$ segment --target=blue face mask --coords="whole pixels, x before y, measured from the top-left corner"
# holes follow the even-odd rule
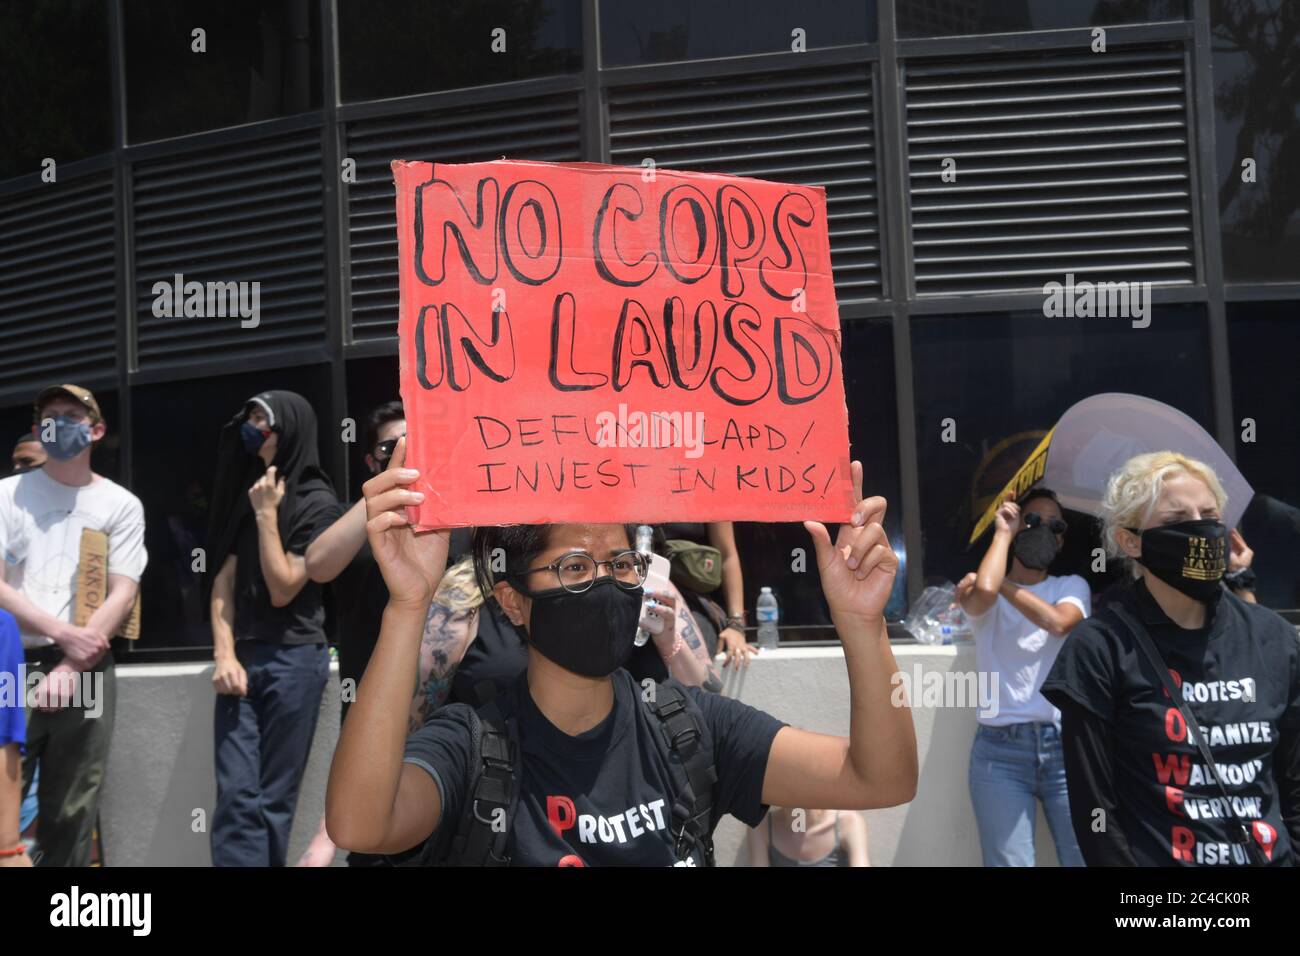
[[[240,427],[241,437],[244,447],[249,454],[257,454],[267,438],[263,431],[251,422],[245,421]]]
[[[59,460],[70,460],[92,444],[91,423],[84,421],[74,421],[63,416],[56,416],[53,420],[55,425],[53,440],[45,440],[46,427],[42,426],[40,430],[41,442],[50,457]]]

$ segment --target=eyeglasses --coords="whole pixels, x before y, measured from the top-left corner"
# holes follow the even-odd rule
[[[1063,534],[1067,529],[1068,525],[1062,519],[1056,518],[1047,519],[1047,526],[1053,534]],[[1026,527],[1031,529],[1037,527],[1045,521],[1041,514],[1034,512],[1027,512],[1024,517]]]
[[[378,459],[386,459],[391,457],[400,438],[405,437],[405,433],[403,435],[396,438],[387,439],[378,443],[375,447],[375,457]]]
[[[582,593],[594,585],[599,567],[606,567],[617,585],[626,590],[633,590],[643,585],[648,573],[649,562],[645,555],[633,550],[619,553],[607,561],[598,561],[586,552],[571,552],[549,565],[520,572],[517,578],[521,579],[529,575],[547,571],[553,572],[561,587],[573,593]]]

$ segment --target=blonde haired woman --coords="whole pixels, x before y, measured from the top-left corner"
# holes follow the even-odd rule
[[[1214,471],[1201,462],[1167,450],[1135,456],[1110,478],[1102,507],[1103,537],[1108,555],[1131,566],[1134,584],[1072,631],[1041,692],[1060,709],[1072,821],[1087,865],[1210,866],[1293,865],[1300,838],[1300,643],[1293,628],[1273,612],[1240,599],[1222,586],[1230,536],[1221,519],[1227,497]]]

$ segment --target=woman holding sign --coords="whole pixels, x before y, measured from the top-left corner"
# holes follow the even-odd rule
[[[825,595],[844,647],[852,697],[851,738],[799,731],[752,707],[672,682],[635,684],[622,666],[634,644],[646,570],[623,525],[568,524],[478,529],[475,542],[480,576],[508,617],[529,635],[529,665],[514,689],[476,712],[459,704],[444,708],[407,738],[407,702],[425,614],[444,571],[448,532],[413,534],[404,509],[423,498],[407,488],[419,475],[403,467],[404,441],[394,466],[365,484],[370,542],[390,592],[381,633],[335,754],[327,797],[327,828],[338,844],[366,852],[397,853],[424,844],[424,862],[501,865],[704,865],[712,862],[712,831],[725,812],[757,826],[770,804],[856,809],[897,805],[913,798],[917,776],[916,745],[910,710],[890,703],[895,666],[882,615],[898,565],[883,530],[884,499],[861,499],[835,542],[820,523],[805,523],[815,543]],[[505,572],[488,571],[493,553],[505,557]],[[861,464],[851,466],[860,500]]]

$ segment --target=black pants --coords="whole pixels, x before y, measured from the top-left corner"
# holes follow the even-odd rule
[[[213,866],[283,866],[286,862],[292,820],[329,672],[329,656],[326,643],[285,645],[250,640],[236,641],[236,656],[247,672],[248,696],[217,695],[214,722],[217,801],[211,828]]]

